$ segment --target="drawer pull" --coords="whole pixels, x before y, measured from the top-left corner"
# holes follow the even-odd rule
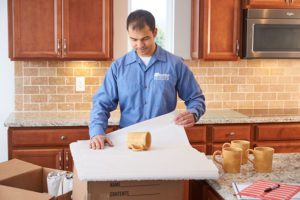
[[[65,140],[67,137],[63,135],[62,137],[61,135],[61,140]]]
[[[235,134],[235,132],[231,132],[230,131],[229,136],[234,136]]]

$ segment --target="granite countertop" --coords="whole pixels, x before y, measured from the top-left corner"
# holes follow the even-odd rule
[[[207,180],[207,183],[222,197],[227,200],[235,200],[238,198],[234,194],[234,190],[232,186],[232,182],[241,183],[250,183],[257,180],[268,180],[276,182],[293,183],[300,184],[300,153],[284,153],[280,154],[274,154],[273,161],[273,169],[271,173],[256,173],[253,168],[252,164],[249,162],[241,167],[241,172],[236,174],[230,173],[224,173],[222,169],[219,168],[220,179],[216,180]]]
[[[296,108],[297,109],[282,110],[274,109],[266,110],[268,109],[240,110],[232,110],[228,109],[220,110],[207,110],[205,114],[196,124],[218,124],[241,123],[253,123],[276,122],[300,122],[300,109]],[[10,127],[24,127],[59,126],[87,126],[89,123],[89,112],[12,112],[5,122],[5,126]],[[113,111],[109,120],[109,125],[119,125],[120,113],[117,111]]]

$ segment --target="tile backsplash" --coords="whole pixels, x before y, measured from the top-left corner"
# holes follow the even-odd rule
[[[217,62],[198,60],[186,60],[185,62],[193,72],[206,97],[207,109],[240,109],[245,108],[249,109],[256,108],[296,108],[300,107],[300,60],[282,59],[222,61]],[[15,111],[90,111],[93,94],[97,91],[103,80],[111,61],[99,62],[79,61],[81,62],[64,61],[17,61],[15,64]],[[75,78],[78,76],[85,76],[85,92],[75,92]],[[184,103],[178,98],[178,109],[185,109]]]

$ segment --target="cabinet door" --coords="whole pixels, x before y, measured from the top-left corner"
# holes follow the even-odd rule
[[[112,0],[63,0],[63,49],[62,53],[63,58],[78,59],[108,59],[112,57]]]
[[[202,39],[203,41],[203,36],[202,32],[203,28],[203,15],[200,13],[202,12],[201,10],[203,7],[203,2],[199,0],[192,0],[191,21],[191,57],[195,59],[202,58],[202,54],[203,44]]]
[[[204,37],[203,46],[203,58],[207,60],[237,60],[238,58],[240,38],[240,26],[241,8],[239,0],[204,0],[204,10],[203,39]]]
[[[9,56],[11,59],[34,58],[55,58],[59,57],[59,45],[61,34],[61,19],[60,15],[61,13],[60,8],[61,4],[61,0],[46,0],[48,1],[34,0],[27,1],[21,0],[8,0],[9,28]]]
[[[44,167],[59,169],[63,169],[63,149],[19,149],[17,150],[12,150],[12,158],[16,158],[25,161]]]

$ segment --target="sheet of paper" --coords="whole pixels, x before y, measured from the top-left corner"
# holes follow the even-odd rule
[[[77,170],[79,179],[90,181],[130,180],[176,180],[199,179],[214,179],[218,178],[218,170],[212,161],[207,159],[205,155],[191,147],[183,127],[176,125],[173,121],[176,111],[168,114],[127,127],[108,134],[108,137],[112,140],[114,147],[107,147],[103,150],[95,150],[89,149],[89,141],[79,141],[70,145],[72,155],[74,160],[74,164]],[[151,148],[147,151],[136,152],[128,149],[126,142],[127,132],[148,131],[151,133],[152,141]]]

